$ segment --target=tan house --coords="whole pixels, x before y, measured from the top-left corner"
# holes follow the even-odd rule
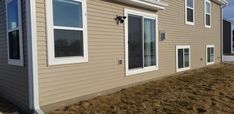
[[[90,98],[146,81],[167,76],[174,73],[194,69],[221,62],[222,12],[222,7],[227,4],[227,0],[0,0],[0,7],[0,95],[27,111],[34,111],[39,114],[50,111],[54,109],[77,102],[77,101]]]

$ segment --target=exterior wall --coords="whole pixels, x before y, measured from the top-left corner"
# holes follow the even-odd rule
[[[232,35],[231,30],[231,22],[224,20],[223,21],[223,53],[226,54],[231,54],[231,41],[232,43],[231,38],[232,38],[231,33]]]
[[[29,105],[28,92],[28,77],[27,58],[27,52],[26,23],[26,18],[22,18],[23,24],[22,23],[23,27],[22,26],[23,30],[24,56],[24,67],[11,65],[8,65],[7,45],[7,41],[6,24],[6,13],[5,0],[1,0],[0,3],[0,96],[5,98],[12,102],[13,103],[26,110],[28,110]],[[22,0],[22,17],[26,17],[25,9],[24,0]]]
[[[37,16],[38,50],[39,74],[40,105],[44,107],[53,103],[59,103],[56,106],[65,105],[59,102],[103,91],[136,83],[153,79],[172,74],[176,72],[176,45],[191,45],[191,68],[193,69],[206,66],[206,45],[215,45],[215,62],[220,63],[220,20],[221,15],[220,12],[220,6],[212,2],[212,29],[205,28],[204,21],[204,15],[203,0],[195,0],[195,26],[185,25],[184,4],[184,0],[162,0],[170,4],[164,11],[152,12],[159,17],[159,31],[166,31],[168,35],[166,41],[159,41],[159,70],[125,77],[125,64],[118,65],[118,59],[124,59],[124,43],[124,24],[116,25],[114,18],[118,15],[124,15],[124,8],[129,7],[127,8],[135,9],[135,8],[121,4],[114,3],[107,0],[87,0],[88,34],[88,47],[89,59],[88,63],[74,64],[52,66],[48,66],[47,51],[46,19],[45,13],[45,0],[37,0]],[[139,10],[145,10],[143,9],[138,9]]]

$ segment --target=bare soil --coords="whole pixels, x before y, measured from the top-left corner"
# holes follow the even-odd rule
[[[209,67],[186,72],[182,73],[163,79],[154,81],[141,85],[122,90],[118,92],[108,95],[104,96],[100,96],[90,100],[80,102],[74,105],[68,106],[63,109],[58,109],[50,114],[165,114],[163,113],[172,114],[234,114],[234,64],[223,64],[221,65],[216,65]]]
[[[104,96],[100,96],[90,100],[80,102],[76,104],[68,106],[62,109],[58,109],[50,114],[195,114],[234,114],[234,64],[222,64],[220,65],[216,65],[209,67],[186,72],[174,75],[170,77],[164,79],[148,82],[148,83],[122,90],[118,92],[108,95]],[[0,97],[0,114],[9,114],[19,110],[18,108]]]

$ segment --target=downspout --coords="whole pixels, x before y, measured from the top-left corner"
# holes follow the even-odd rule
[[[40,114],[44,114],[44,112],[40,109],[39,100],[39,95],[38,76],[38,69],[37,50],[37,40],[36,21],[36,5],[35,0],[27,0],[25,1],[26,11],[26,15],[27,33],[27,43],[28,61],[28,76],[29,102],[29,108],[34,112],[32,113]]]
[[[221,23],[220,21],[221,25],[221,30],[220,28],[221,32],[221,55],[220,53],[221,57],[221,62],[225,62],[223,60],[223,8],[226,7],[227,3],[223,4],[225,5],[221,5],[221,11],[220,9],[221,17]]]
[[[233,43],[234,45],[233,38],[233,21],[231,21],[231,54],[233,54],[234,53],[233,50]]]
[[[221,38],[221,47],[220,45],[221,49],[221,55],[220,53],[221,57],[221,62],[223,62],[223,6],[222,4],[220,11],[221,14],[220,19],[221,19],[220,24],[221,24],[220,28],[221,36],[220,34]]]

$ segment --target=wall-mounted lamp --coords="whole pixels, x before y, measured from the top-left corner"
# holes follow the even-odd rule
[[[119,16],[117,15],[115,19],[118,25],[120,22],[121,24],[124,23],[124,22],[127,17],[125,16]]]

